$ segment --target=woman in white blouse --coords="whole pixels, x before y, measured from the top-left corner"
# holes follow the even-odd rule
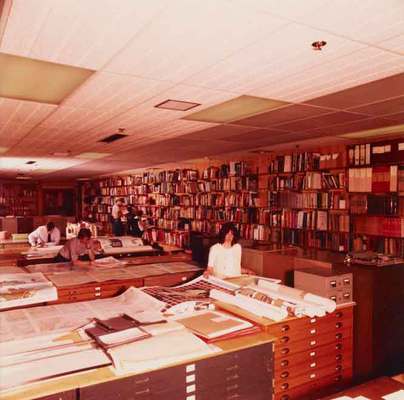
[[[219,235],[219,242],[210,248],[208,262],[208,266],[204,274],[205,277],[213,275],[220,278],[224,278],[241,275],[241,273],[250,273],[252,272],[241,267],[241,246],[237,243],[239,236],[237,228],[231,223],[225,223],[221,228]]]

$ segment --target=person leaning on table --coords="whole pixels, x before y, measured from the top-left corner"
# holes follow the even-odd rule
[[[221,278],[224,278],[238,276],[242,274],[250,274],[254,272],[241,267],[241,256],[242,248],[237,242],[239,238],[239,234],[237,229],[233,223],[225,223],[221,228],[219,234],[219,242],[210,248],[207,268],[204,273],[205,278],[211,275]]]
[[[78,233],[77,237],[68,240],[55,258],[53,262],[67,262],[71,261],[73,265],[78,266],[86,266],[90,265],[95,258],[95,244],[91,237],[91,231],[87,228],[81,228]]]
[[[45,225],[40,226],[28,235],[28,241],[32,247],[37,246],[43,246],[47,243],[53,243],[57,246],[59,244],[61,235],[59,230],[53,222],[49,222]]]

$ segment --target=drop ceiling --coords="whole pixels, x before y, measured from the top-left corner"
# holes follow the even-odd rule
[[[0,54],[91,71],[86,80],[55,104],[0,96],[0,177],[19,173],[26,159],[42,160],[46,167],[29,171],[32,176],[46,179],[86,177],[198,158],[250,152],[255,149],[281,149],[292,143],[341,143],[359,135],[342,136],[351,133],[380,129],[380,133],[404,122],[404,2],[400,0],[212,0],[96,0],[2,0],[0,4]],[[200,104],[186,111],[155,108],[167,99]],[[264,107],[235,107],[239,99],[260,99]],[[125,138],[114,143],[99,143],[100,139],[118,132],[124,128]],[[323,40],[328,43],[322,51],[312,51],[311,42]],[[96,154],[91,158],[79,157],[83,153]],[[401,130],[393,128],[391,132],[400,136]],[[67,153],[64,158],[53,153]]]

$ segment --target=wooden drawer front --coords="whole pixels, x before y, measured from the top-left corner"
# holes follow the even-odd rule
[[[345,369],[340,373],[333,374],[317,380],[313,382],[310,382],[276,394],[274,396],[274,400],[297,400],[318,398],[327,395],[328,393],[342,390],[348,384],[349,384],[352,378],[352,369]]]
[[[76,400],[77,396],[76,394],[76,390],[70,390],[72,391],[63,392],[56,394],[39,398],[34,399],[36,400]]]
[[[350,357],[352,358],[352,338],[348,337],[337,343],[333,343],[297,353],[292,354],[283,358],[277,358],[274,365],[275,373],[287,369],[293,368],[298,365],[305,364],[309,364],[309,366],[320,358],[327,356],[337,361],[343,358]]]
[[[276,343],[275,352],[275,360],[277,359],[284,358],[292,354],[308,350],[317,348],[317,347],[335,343],[335,344],[341,342],[343,339],[352,337],[352,328],[347,328],[337,332],[329,333],[322,335],[317,335],[314,337],[307,337],[302,340],[283,343],[279,339]]]
[[[310,371],[315,372],[330,365],[341,365],[345,363],[352,363],[352,353],[349,352],[345,353],[340,352],[336,355],[327,355],[318,358],[314,360],[306,361],[302,363],[296,364],[292,364],[287,368],[279,369],[275,369],[274,377],[276,382],[286,381],[294,378],[302,374],[302,373]]]
[[[186,394],[186,376],[184,366],[178,366],[138,375],[113,381],[87,387],[80,388],[80,400],[147,400],[151,400],[158,397],[158,395],[165,395],[169,392],[173,392],[167,398],[177,399],[185,398]]]
[[[190,272],[186,272],[171,274],[167,274],[158,276],[144,277],[144,286],[172,286],[180,284],[186,282],[200,274],[196,271],[191,271]]]
[[[268,326],[267,330],[270,334],[279,338],[286,336],[293,337],[295,341],[296,339],[308,335],[314,335],[321,331],[322,332],[326,332],[341,328],[344,326],[352,326],[353,322],[353,314],[352,307],[351,307],[338,311],[337,311],[320,318],[317,317],[311,318],[306,317],[282,322]]]
[[[275,380],[275,393],[281,393],[288,390],[303,384],[323,378],[331,375],[342,374],[344,370],[352,370],[352,360],[344,360],[340,363],[334,363],[330,365],[326,366],[315,371],[302,371],[302,374],[296,376],[289,379],[281,380]]]

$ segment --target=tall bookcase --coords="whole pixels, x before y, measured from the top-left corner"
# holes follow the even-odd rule
[[[305,152],[280,155],[274,158],[268,167],[268,195],[269,223],[272,232],[271,241],[287,244],[338,251],[349,251],[349,226],[350,222],[349,209],[349,201],[346,184],[346,160],[345,151],[318,152]]]
[[[148,233],[152,239],[185,247],[189,246],[189,232],[193,231],[216,235],[224,222],[230,221],[235,223],[244,239],[267,240],[269,236],[269,228],[265,223],[266,205],[261,206],[258,191],[258,175],[244,162],[232,162],[218,166],[213,166],[201,171],[189,169],[155,172],[147,172],[140,176],[115,177],[84,184],[83,191],[85,214],[102,223],[106,232],[110,232],[110,215],[115,197],[124,197],[126,204],[132,204],[147,217],[149,225]]]
[[[349,189],[351,201],[352,229],[352,245],[355,250],[373,250],[377,252],[404,257],[404,141],[397,140],[372,143],[364,143],[348,147],[349,174]]]

